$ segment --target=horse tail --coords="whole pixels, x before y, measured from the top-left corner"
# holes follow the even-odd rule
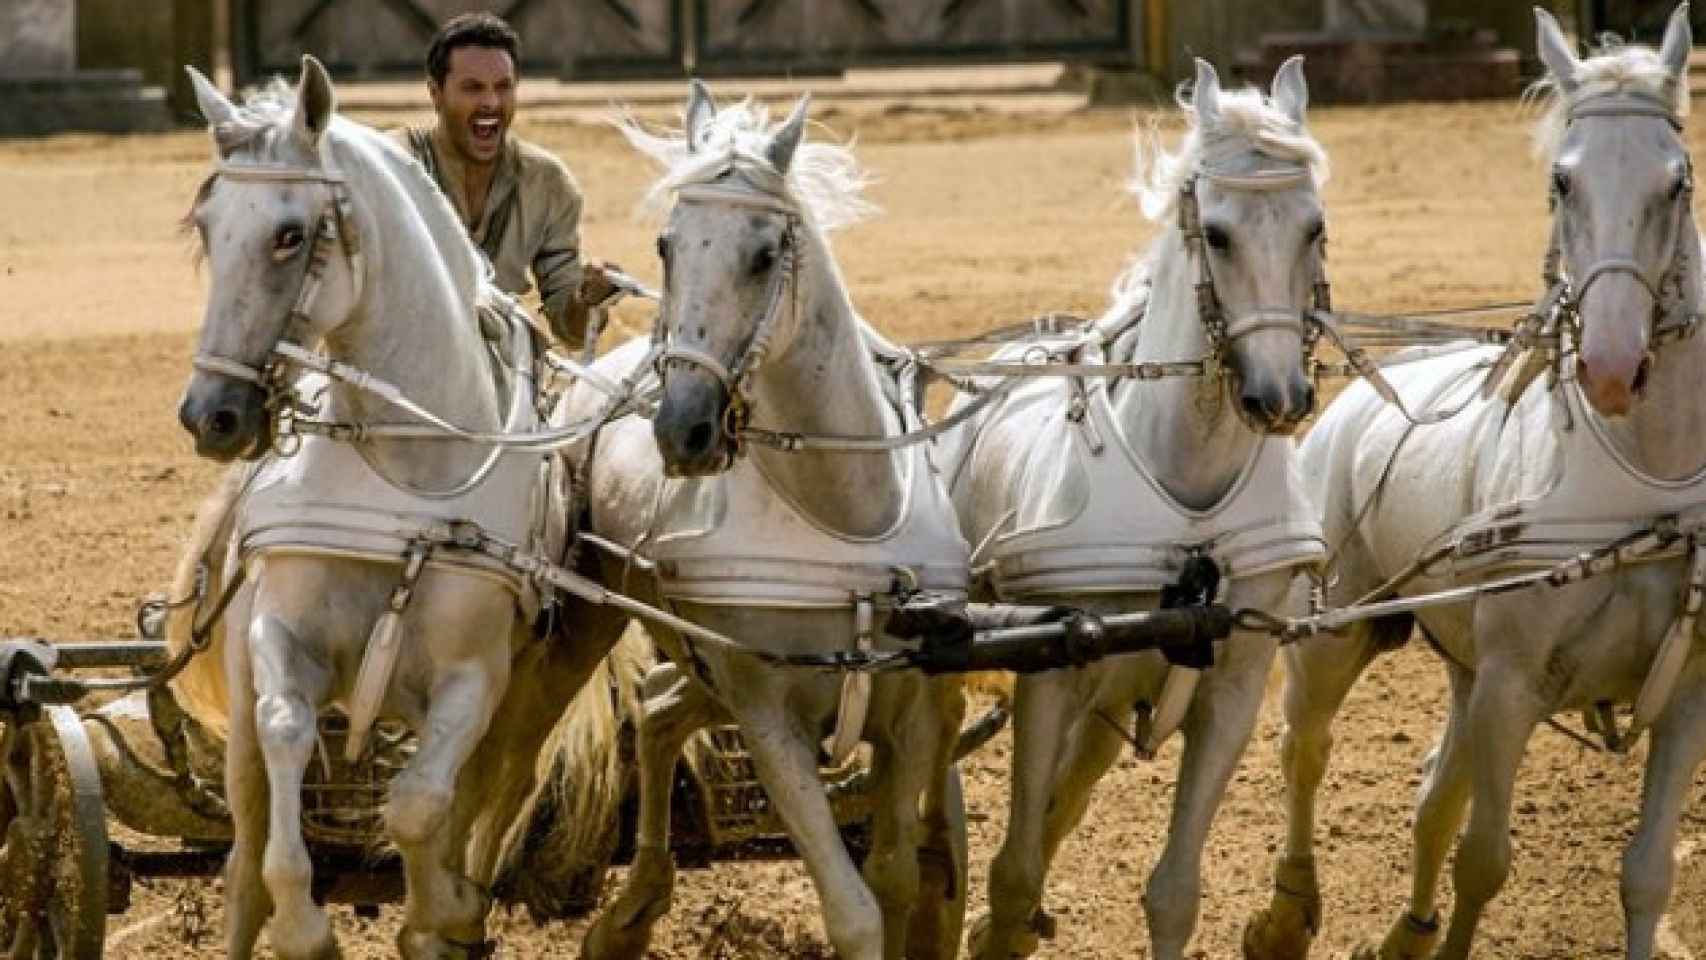
[[[575,696],[547,738],[539,754],[537,774],[540,786],[522,814],[499,872],[506,902],[524,902],[537,919],[582,916],[596,907],[604,873],[620,839],[621,810],[635,775],[633,738],[642,709],[641,690],[643,676],[654,660],[650,638],[637,626],[631,625]]]
[[[189,647],[199,618],[224,595],[233,571],[226,570],[227,550],[232,531],[236,503],[256,466],[242,463],[226,472],[214,492],[199,505],[188,543],[178,561],[168,597],[176,604],[168,610],[163,633],[172,657]],[[204,625],[210,645],[192,659],[170,686],[180,705],[198,722],[223,738],[228,728],[228,700],[222,650],[224,632],[221,617]]]

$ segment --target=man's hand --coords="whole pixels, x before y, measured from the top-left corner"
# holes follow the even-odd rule
[[[576,301],[587,307],[604,307],[624,289],[613,281],[606,271],[618,273],[622,272],[619,266],[595,261],[589,261],[584,265],[582,277],[576,291]]]

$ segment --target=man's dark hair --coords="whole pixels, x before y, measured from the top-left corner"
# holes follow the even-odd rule
[[[504,50],[518,68],[520,59],[520,38],[513,28],[502,19],[488,12],[471,12],[456,16],[444,23],[432,40],[427,56],[427,72],[435,82],[442,84],[448,75],[452,51],[460,47],[477,46]]]

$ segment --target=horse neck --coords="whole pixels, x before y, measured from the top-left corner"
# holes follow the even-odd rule
[[[1263,435],[1251,430],[1236,413],[1223,376],[1212,381],[1190,376],[1132,383],[1115,397],[1113,410],[1127,440],[1168,493],[1186,506],[1202,510],[1220,501],[1236,481]],[[1212,348],[1197,308],[1194,266],[1177,228],[1169,228],[1152,253],[1152,286],[1133,355],[1137,361],[1197,360],[1208,355]]]
[[[1645,387],[1628,414],[1619,421],[1607,421],[1608,434],[1626,458],[1648,475],[1669,479],[1678,479],[1694,475],[1706,467],[1706,392],[1699,384],[1706,373],[1706,333],[1697,332],[1684,340],[1654,348]],[[1681,281],[1682,289],[1696,292],[1680,309],[1685,312],[1699,310],[1702,302],[1700,261],[1706,250],[1702,250],[1691,218],[1686,233]]]
[[[816,435],[881,436],[888,433],[892,419],[869,348],[830,251],[814,229],[802,231],[803,253],[798,281],[798,326],[784,352],[766,362],[754,380],[753,426]],[[878,453],[790,453],[754,446],[749,453],[774,485],[827,526],[854,536],[872,536],[891,528],[907,494],[898,455]]]
[[[441,214],[449,208],[435,197],[413,197],[404,170],[393,171],[365,152],[366,160],[345,167],[356,203],[366,270],[361,298],[348,320],[326,340],[330,354],[400,388],[402,392],[428,410],[466,429],[485,431],[498,429],[501,416],[474,311],[480,267],[458,225]],[[461,481],[485,455],[485,449],[437,441],[375,441],[370,449],[390,477],[424,488],[441,488]],[[361,422],[413,422],[416,418],[372,395],[338,382],[331,387],[332,408],[339,417]]]

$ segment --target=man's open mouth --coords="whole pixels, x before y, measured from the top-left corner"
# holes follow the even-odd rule
[[[470,124],[471,133],[476,142],[483,145],[495,145],[501,133],[502,127],[502,119],[497,117],[475,117]]]

